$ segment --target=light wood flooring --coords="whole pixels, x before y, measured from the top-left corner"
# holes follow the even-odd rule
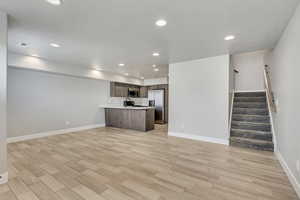
[[[136,200],[294,200],[298,199],[292,187],[274,155],[269,152],[260,152],[221,145],[183,139],[167,136],[166,126],[157,126],[156,130],[146,133],[110,128],[102,128],[70,134],[60,135],[11,144],[8,145],[9,155],[9,184],[0,185],[0,200],[6,200]]]

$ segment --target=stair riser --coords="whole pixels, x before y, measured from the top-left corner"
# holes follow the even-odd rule
[[[235,93],[235,95],[233,96],[238,97],[266,97],[266,93],[264,92],[246,92],[242,93]]]
[[[265,123],[269,123],[270,121],[269,117],[267,116],[254,116],[238,115],[233,115],[232,118],[233,121],[239,121],[254,122]]]
[[[248,124],[238,124],[232,123],[232,126],[231,127],[235,129],[253,130],[261,131],[265,131],[267,132],[271,131],[271,129],[270,125],[254,125],[250,124],[252,125]]]
[[[266,102],[266,98],[264,97],[258,97],[254,98],[250,97],[241,97],[243,98],[239,97],[235,97],[234,100],[234,102]]]
[[[267,104],[263,103],[245,103],[237,102],[233,104],[234,108],[262,108],[266,109],[267,108]]]
[[[272,145],[262,145],[246,143],[242,143],[234,141],[232,141],[231,140],[230,145],[233,146],[244,148],[257,149],[255,150],[269,151],[274,152],[274,146]]]
[[[233,114],[240,114],[255,115],[268,115],[268,111],[265,109],[255,109],[239,108],[234,108],[233,110]]]
[[[231,137],[239,137],[246,138],[255,139],[268,141],[272,141],[272,135],[270,134],[249,133],[245,132],[233,131],[231,131]]]

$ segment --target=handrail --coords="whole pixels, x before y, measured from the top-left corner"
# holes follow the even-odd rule
[[[272,111],[272,112],[276,112],[277,111],[275,101],[274,95],[272,91],[270,76],[269,69],[268,70],[268,65],[265,65],[264,72],[265,86],[267,97],[268,102]]]

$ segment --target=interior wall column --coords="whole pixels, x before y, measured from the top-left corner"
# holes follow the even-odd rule
[[[6,183],[8,179],[7,160],[7,145],[6,141],[7,135],[7,15],[4,13],[0,12],[0,184]]]

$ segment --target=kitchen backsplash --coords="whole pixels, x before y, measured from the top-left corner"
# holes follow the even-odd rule
[[[123,106],[123,102],[127,99],[129,98],[121,97],[110,97],[108,100],[108,104],[111,105],[119,106]],[[148,98],[130,98],[130,100],[135,102],[135,105],[139,105],[148,106],[149,102],[148,104]]]

